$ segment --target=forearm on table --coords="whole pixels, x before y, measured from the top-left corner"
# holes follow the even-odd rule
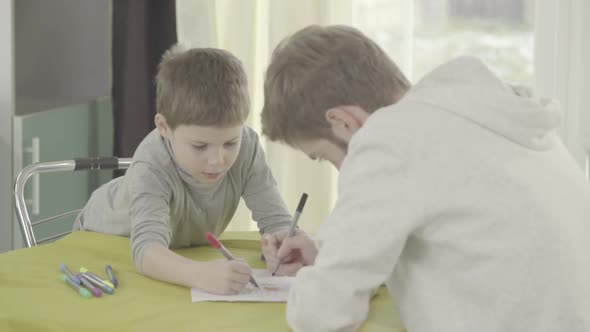
[[[144,246],[141,267],[142,265],[141,273],[153,279],[162,281],[187,287],[198,287],[198,281],[199,271],[203,263],[189,259],[177,254],[158,243],[151,243]]]

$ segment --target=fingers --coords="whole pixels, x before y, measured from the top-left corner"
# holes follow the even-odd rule
[[[268,246],[269,242],[269,235],[267,234],[263,234],[262,239],[261,237],[261,242],[262,246]]]
[[[232,282],[230,288],[233,294],[237,294],[241,292],[246,286],[248,282],[242,283],[244,282]]]
[[[306,263],[303,265],[310,265],[314,262],[317,255],[317,251],[318,249],[313,239],[304,232],[301,233],[293,237],[288,238],[283,241],[282,245],[277,252],[277,257],[282,260],[289,255],[295,254],[300,256],[302,261]]]
[[[231,271],[235,273],[244,275],[248,275],[248,276],[252,274],[252,270],[251,268],[244,259],[238,259],[238,258],[232,261],[229,261],[231,267]]]
[[[284,239],[288,238],[288,230],[282,230],[269,234],[264,234],[261,239],[263,247],[264,246],[269,246],[272,248],[278,249],[283,241],[284,241]]]
[[[276,256],[281,260],[292,254],[293,251],[295,251],[299,250],[305,246],[305,245],[299,236],[289,238],[285,239],[280,247],[277,251]]]
[[[282,241],[284,237],[284,234],[279,234],[282,232],[276,232],[278,233],[268,234],[263,234],[262,239],[261,237],[262,243],[262,245],[278,248],[279,245]]]
[[[250,275],[235,273],[236,274],[232,274],[231,279],[232,283],[234,283],[241,284],[242,286],[246,285],[249,281],[250,279]]]
[[[274,248],[270,246],[272,245],[262,245],[262,252],[266,260],[271,260],[276,258],[276,253],[278,249],[279,248]]]
[[[290,273],[283,273],[279,272],[282,271],[284,265],[299,263],[301,262],[301,256],[293,252],[291,253],[280,260],[277,258],[275,258],[271,260],[267,260],[267,269],[272,272],[274,272],[276,267],[276,266],[280,264],[279,269],[276,273],[278,275],[290,275]],[[302,262],[301,265],[303,265]]]
[[[261,244],[264,250],[265,248],[272,251],[277,251],[281,247],[283,242],[287,239],[290,238],[288,230],[283,230],[270,234],[263,234],[261,240]],[[293,237],[305,237],[308,235],[301,230],[296,230]]]
[[[248,264],[242,258],[237,258],[233,260],[218,260],[205,263],[210,265],[207,271],[211,272],[202,276],[207,281],[204,284],[196,286],[214,294],[236,294],[243,290],[245,286],[249,283],[252,270]]]
[[[295,276],[296,274],[303,266],[302,262],[297,261],[299,262],[288,263],[286,264],[282,264],[276,274],[276,275],[281,276]]]
[[[237,258],[234,260],[229,262],[230,264],[230,274],[229,278],[231,291],[235,294],[239,293],[249,282],[252,270],[248,264],[241,258]]]
[[[291,251],[285,256],[280,259],[281,263],[290,263],[296,260],[300,257],[295,251]]]
[[[262,237],[262,247],[267,249],[273,252],[276,252],[280,246],[281,241],[285,237],[280,234],[281,232],[276,232],[278,233],[268,234],[264,234]]]
[[[218,291],[214,291],[212,292],[216,294],[227,295],[233,295],[238,294],[246,287],[247,283],[245,283],[234,281],[230,281],[229,283],[224,286]]]
[[[282,230],[280,231],[278,231],[271,234],[273,237],[277,242],[277,243],[281,243],[284,239],[288,237],[289,230]]]
[[[273,262],[277,261],[276,253],[280,246],[282,240],[280,238],[287,233],[281,234],[276,234],[281,232],[270,234],[263,234],[261,242],[262,246],[261,247],[264,258],[267,262],[267,264]]]

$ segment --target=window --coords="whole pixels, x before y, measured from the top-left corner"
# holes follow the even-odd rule
[[[362,30],[381,45],[414,83],[435,67],[457,56],[464,55],[472,55],[481,59],[487,64],[507,83],[534,86],[533,68],[534,64],[534,0],[353,0],[353,25]]]

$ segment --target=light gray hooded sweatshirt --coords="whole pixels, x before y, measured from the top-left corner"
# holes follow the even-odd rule
[[[590,331],[590,187],[583,174],[556,134],[561,115],[557,103],[518,95],[515,89],[505,84],[477,59],[464,56],[443,65],[430,73],[395,104],[377,111],[353,137],[339,175],[339,199],[331,215],[318,232],[319,253],[314,265],[301,270],[288,298],[287,319],[294,331],[354,331],[368,317],[371,290],[385,282],[398,308],[403,323],[410,332],[523,332]]]

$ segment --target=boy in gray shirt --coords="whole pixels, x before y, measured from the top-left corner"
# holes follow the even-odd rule
[[[278,191],[256,133],[244,125],[250,106],[245,73],[239,60],[226,51],[215,49],[192,49],[184,52],[174,47],[163,56],[157,77],[157,102],[156,129],[146,136],[135,152],[132,163],[125,176],[113,180],[97,189],[77,218],[73,228],[130,237],[133,259],[139,272],[154,279],[222,294],[238,293],[248,282],[252,269],[242,260],[194,261],[179,255],[168,249],[208,244],[204,234],[209,231],[216,235],[222,233],[235,213],[239,200],[243,198],[261,232],[267,234],[288,229],[291,218]]]

